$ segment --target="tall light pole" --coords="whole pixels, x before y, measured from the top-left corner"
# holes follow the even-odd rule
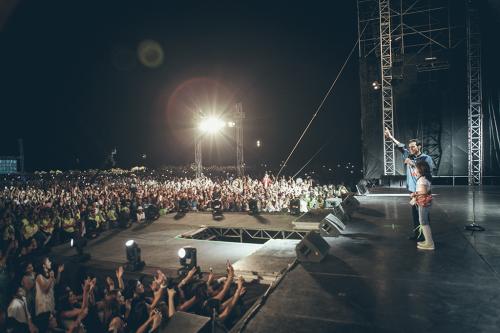
[[[194,132],[195,154],[195,173],[197,178],[202,176],[202,144],[205,134],[214,134],[221,130],[223,127],[227,126],[231,128],[235,127],[236,155],[236,172],[238,177],[242,177],[244,173],[243,135],[243,120],[245,116],[242,110],[242,103],[237,103],[232,114],[233,121],[226,122],[216,117],[205,117],[202,111],[199,111],[195,116],[194,120],[197,128]]]
[[[202,176],[202,140],[203,132],[197,127],[194,132],[195,154],[195,174],[196,178],[198,178]],[[202,119],[202,115],[201,110],[195,117],[195,124],[197,124],[201,122],[203,118]]]
[[[237,177],[244,177],[244,160],[243,139],[243,120],[245,117],[244,113],[242,110],[242,103],[237,103],[235,112],[236,124],[236,167]]]

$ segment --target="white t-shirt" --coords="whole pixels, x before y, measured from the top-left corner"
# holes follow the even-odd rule
[[[26,299],[23,295],[22,299],[16,298],[16,297],[12,300],[7,309],[8,317],[13,318],[18,322],[21,323],[28,324],[30,317],[27,307],[27,304]]]
[[[417,179],[416,188],[417,192],[425,194],[428,194],[431,190],[431,183],[424,177],[420,177]]]

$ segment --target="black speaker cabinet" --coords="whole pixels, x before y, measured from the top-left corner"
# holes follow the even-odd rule
[[[354,211],[355,211],[359,208],[360,204],[359,202],[354,196],[350,195],[343,200],[342,205],[344,210],[347,214],[348,215],[352,215]]]
[[[328,214],[321,222],[319,226],[320,235],[324,237],[336,237],[340,235],[342,231],[344,231],[346,228],[345,224],[336,216],[333,214]]]
[[[178,332],[187,333],[210,333],[211,329],[209,323],[211,318],[189,313],[181,311],[177,311],[168,322],[166,326],[161,328],[159,332],[162,333],[174,333]]]
[[[321,262],[326,256],[330,248],[328,244],[321,236],[317,231],[312,231],[307,233],[305,237],[296,246],[296,254],[299,261],[304,262]]]
[[[345,223],[350,220],[350,216],[349,215],[344,209],[343,203],[338,205],[334,207],[336,208],[333,209],[333,213],[337,218]]]

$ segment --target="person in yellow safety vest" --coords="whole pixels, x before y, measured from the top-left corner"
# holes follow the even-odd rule
[[[27,218],[23,218],[22,221],[22,228],[23,236],[25,240],[31,239],[38,231],[39,230],[38,225],[33,222],[29,221]]]
[[[122,202],[121,205],[119,212],[119,218],[120,216],[119,223],[120,227],[129,227],[131,223],[130,218],[130,209],[127,202]]]
[[[100,219],[98,215],[96,214],[96,210],[92,208],[87,218],[87,220],[85,224],[86,228],[92,238],[97,236],[97,231],[99,227],[100,223]]]
[[[41,220],[40,225],[40,230],[46,234],[47,235],[52,235],[52,234],[54,230],[54,225],[52,220],[47,216],[46,216]]]
[[[106,225],[107,220],[106,219],[106,215],[104,211],[105,210],[100,209],[97,213],[96,215],[99,221],[99,225],[98,227],[102,229],[107,229],[107,223]]]
[[[73,237],[75,233],[76,229],[76,222],[74,218],[72,218],[70,212],[65,212],[64,217],[62,221],[62,237],[63,241],[66,241]]]
[[[102,223],[103,223],[100,213],[96,212],[95,210],[91,215],[93,215],[94,218],[96,222],[96,228],[99,229],[100,229]]]
[[[71,217],[69,217],[64,219],[63,218],[63,223],[62,225],[63,231],[67,233],[68,234],[72,234],[75,232],[75,228],[76,224],[75,219]]]
[[[107,219],[111,226],[115,226],[116,224],[117,219],[115,207],[116,206],[112,205],[108,208],[106,215],[107,215]]]

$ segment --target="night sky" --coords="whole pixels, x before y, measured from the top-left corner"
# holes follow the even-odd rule
[[[117,166],[124,167],[140,164],[151,166],[193,163],[193,110],[223,110],[241,100],[245,114],[245,158],[248,164],[269,163],[277,168],[280,161],[285,159],[322,99],[354,44],[357,36],[356,1],[321,1],[314,3],[263,2],[221,1],[190,2],[182,1],[20,1],[0,33],[0,63],[1,155],[16,154],[18,137],[24,139],[27,170],[101,167],[105,157],[115,146],[118,151]],[[286,173],[294,173],[326,142],[330,142],[314,161],[314,165],[354,162],[359,164],[361,159],[359,88],[356,51],[326,103],[290,162]],[[235,157],[234,141],[228,133],[209,141],[203,151],[204,164],[233,164]],[[137,56],[138,45],[145,40],[154,40],[162,46],[164,58],[160,67],[150,68],[143,65]],[[258,149],[255,143],[259,138],[264,145]]]

